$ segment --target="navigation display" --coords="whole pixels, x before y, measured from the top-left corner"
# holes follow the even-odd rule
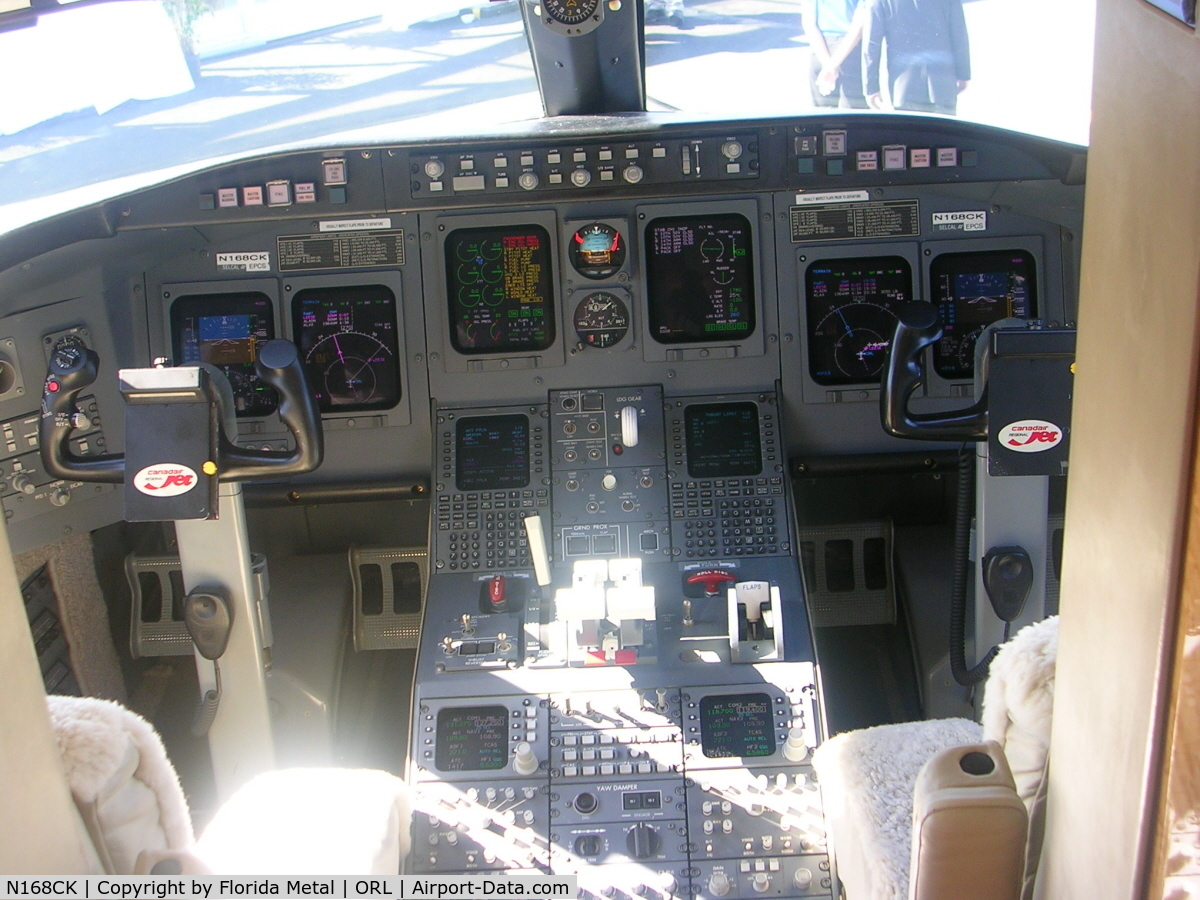
[[[913,298],[911,267],[905,258],[897,256],[879,256],[819,260],[809,265],[805,279],[810,377],[819,385],[841,385],[879,382],[897,323],[897,311]]]
[[[1007,317],[1030,318],[1036,317],[1036,269],[1032,254],[1022,250],[944,254],[935,258],[930,267],[931,300],[937,306],[944,328],[942,336],[934,346],[934,368],[944,378],[971,378],[974,373],[974,352],[978,337],[988,325]]]
[[[529,423],[525,415],[514,415],[460,418],[456,427],[456,484],[460,491],[490,490],[526,487],[529,482]]]
[[[465,355],[545,350],[556,340],[550,235],[540,226],[533,224],[507,227],[456,229],[446,238],[445,249],[451,337],[454,348]]]
[[[317,288],[298,291],[293,302],[293,323],[296,340],[310,384],[322,413],[391,409],[400,400],[401,389],[397,342],[395,298],[391,290],[381,285]]]
[[[766,693],[749,693],[745,694],[703,697],[700,704],[700,723],[703,754],[709,758],[724,758],[733,757],[750,758],[771,756],[776,750],[771,699]]]
[[[508,714],[504,706],[478,706],[440,709],[437,717],[435,762],[438,769],[444,772],[459,772],[504,769],[508,760]]]
[[[738,213],[721,215],[660,218],[651,221],[645,232],[648,309],[651,334],[658,343],[669,344],[739,340],[749,337],[756,328],[751,227],[747,219]]]
[[[170,314],[173,354],[177,365],[194,365],[200,362],[212,364],[225,373],[233,392],[236,416],[241,417],[265,416],[274,412],[278,403],[276,392],[258,378],[254,368],[258,345],[275,337],[274,307],[269,297],[257,292],[182,296],[172,304]]]
[[[689,476],[693,478],[716,478],[759,475],[762,470],[760,435],[757,408],[753,402],[690,405],[685,410],[685,421],[687,464]]]

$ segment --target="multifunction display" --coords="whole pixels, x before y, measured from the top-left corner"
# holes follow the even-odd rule
[[[746,694],[706,696],[700,701],[700,720],[702,751],[707,758],[724,758],[733,757],[750,758],[771,756],[776,749],[772,703],[766,693],[746,693]]]
[[[304,289],[298,292],[293,302],[293,323],[298,347],[304,362],[309,382],[322,413],[390,409],[399,401],[401,391],[396,322],[395,298],[391,290],[380,285]]]
[[[750,402],[695,404],[685,408],[686,449],[688,474],[693,478],[718,478],[759,475],[762,470],[762,463],[758,413],[756,405]]]
[[[1023,250],[943,254],[934,259],[930,267],[931,300],[937,305],[943,325],[943,335],[934,346],[934,366],[938,374],[945,378],[968,378],[974,375],[974,353],[977,339],[988,325],[1008,317],[1031,318],[1036,316],[1036,269],[1032,254]]]
[[[526,487],[529,482],[529,421],[525,415],[508,415],[461,418],[456,425],[456,484],[460,491],[494,490]]]
[[[651,221],[645,232],[648,306],[651,334],[657,342],[668,344],[740,340],[752,335],[756,324],[751,227],[748,219],[738,214],[660,218]]]
[[[506,227],[457,229],[446,238],[445,251],[451,337],[453,345],[461,354],[479,354],[545,350],[555,341],[554,295],[550,237],[544,228],[533,224]]]
[[[900,307],[912,300],[912,276],[910,264],[899,255],[818,260],[808,267],[805,280],[810,375],[817,384],[826,385],[877,383],[887,359]]]
[[[438,770],[445,772],[464,772],[504,769],[508,760],[508,713],[504,706],[474,706],[476,707],[442,708],[437,715],[435,760]]]
[[[264,293],[238,293],[182,296],[172,304],[170,313],[173,353],[177,365],[193,365],[202,362],[214,365],[226,375],[233,392],[236,415],[240,417],[266,416],[275,411],[278,401],[276,392],[258,378],[254,366],[259,344],[275,337],[274,311],[272,301]]]

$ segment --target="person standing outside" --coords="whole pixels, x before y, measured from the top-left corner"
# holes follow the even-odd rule
[[[969,45],[962,0],[870,0],[865,27],[863,55],[867,99],[873,109],[883,109],[879,72],[885,42],[890,94],[893,108],[956,115],[958,94],[967,88],[971,76]]]
[[[861,39],[865,22],[866,9],[863,0],[801,0],[801,13],[804,32],[811,49],[809,80],[814,105],[823,108],[844,106],[867,109],[868,103],[864,93],[861,54]]]

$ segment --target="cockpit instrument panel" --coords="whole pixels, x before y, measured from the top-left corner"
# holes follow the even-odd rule
[[[236,416],[241,417],[265,416],[275,411],[278,401],[275,391],[259,379],[254,368],[258,345],[275,337],[274,311],[272,301],[264,294],[256,292],[181,296],[173,302],[170,313],[173,353],[177,365],[192,365],[202,362],[214,365],[227,375],[234,396]]]
[[[538,224],[512,226],[456,229],[445,241],[445,257],[452,344],[462,354],[506,353],[545,350],[555,341],[554,289],[551,260],[552,250],[548,232]]]
[[[521,414],[461,418],[456,425],[456,484],[459,491],[472,491],[523,488],[529,484],[530,429],[528,417]]]
[[[937,306],[943,325],[943,335],[934,346],[934,365],[936,372],[944,378],[971,378],[974,373],[974,352],[978,337],[988,325],[1007,317],[1030,318],[1036,317],[1036,270],[1033,255],[1026,250],[1000,250],[979,252],[942,254],[934,258],[930,266],[931,301]]]
[[[757,406],[749,401],[728,403],[692,404],[685,408],[685,427],[688,475],[695,479],[755,476],[762,474],[762,450]]]
[[[898,256],[819,259],[808,266],[805,281],[810,375],[819,385],[838,385],[879,382],[897,321],[897,310],[913,299],[912,271],[908,261]]]
[[[623,267],[626,256],[626,249],[624,239],[619,231],[611,225],[599,222],[595,222],[577,229],[570,239],[569,254],[572,267],[581,275],[590,279],[604,279],[616,274]]]
[[[771,697],[765,693],[746,693],[742,694],[705,696],[700,703],[701,742],[704,756],[710,758],[740,757],[745,758],[767,757],[775,753],[776,745]]]
[[[730,214],[657,218],[650,222],[645,232],[646,275],[650,330],[653,338],[662,344],[702,343],[745,339],[755,331],[756,319],[751,228],[746,216]]]
[[[401,386],[397,341],[395,295],[383,285],[357,286],[312,288],[298,291],[293,302],[293,325],[297,343],[321,411],[325,413],[389,409],[400,400]]]

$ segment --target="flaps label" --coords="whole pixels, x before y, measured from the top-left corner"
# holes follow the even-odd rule
[[[133,483],[135,488],[148,496],[165,497],[177,496],[189,492],[196,486],[198,478],[195,471],[183,464],[163,463],[145,467],[134,476]]]

